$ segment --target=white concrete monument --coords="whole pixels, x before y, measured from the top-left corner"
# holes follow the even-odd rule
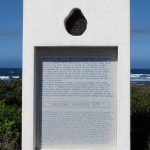
[[[22,150],[46,150],[59,149],[69,150],[73,149],[109,150],[130,150],[130,10],[130,0],[45,0],[24,0],[23,35],[23,85],[22,140]]]

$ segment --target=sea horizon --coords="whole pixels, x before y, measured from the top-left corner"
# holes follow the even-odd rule
[[[138,68],[131,68],[131,72],[130,70],[131,74],[130,77],[131,85],[150,85],[150,69]],[[13,80],[18,79],[22,79],[22,68],[16,67],[18,68],[0,68],[0,80],[10,81]]]

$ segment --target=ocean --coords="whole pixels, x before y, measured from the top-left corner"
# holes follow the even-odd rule
[[[131,85],[150,85],[150,69],[131,69],[131,76],[130,77]]]
[[[12,80],[19,79],[20,78],[21,80],[22,76],[22,68],[0,68],[0,80],[11,81]]]
[[[131,85],[150,85],[150,69],[131,69],[131,78],[130,76]],[[20,68],[0,68],[0,80],[4,80],[9,81],[17,79],[22,78],[22,69]]]

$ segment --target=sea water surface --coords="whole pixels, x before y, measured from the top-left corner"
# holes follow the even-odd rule
[[[131,85],[150,85],[150,69],[131,69],[131,78],[130,76]],[[0,68],[0,80],[4,80],[9,81],[16,79],[22,78],[22,68]]]
[[[150,69],[131,69],[131,74],[130,78],[131,82],[131,85],[150,85]]]
[[[22,68],[0,68],[0,80],[4,80],[9,81],[17,79],[22,78]]]

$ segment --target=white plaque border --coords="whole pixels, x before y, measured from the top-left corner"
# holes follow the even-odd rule
[[[93,49],[98,51],[111,50],[115,51],[117,56],[116,55],[117,59],[116,57],[117,69],[116,67],[117,74],[116,72],[117,76],[116,77],[117,81],[116,85],[117,89],[116,90],[118,96],[119,89],[118,88],[118,47],[116,46],[101,46],[103,47],[99,46],[77,46],[79,47],[73,46],[54,46],[50,47],[49,45],[49,47],[41,46],[37,46],[35,47],[34,48],[35,56],[35,60],[34,75],[35,73],[34,77],[35,81],[34,86],[35,86],[34,91],[34,95],[35,99],[34,102],[34,106],[36,106],[37,106],[37,96],[36,92],[37,90],[36,86],[37,87],[36,83],[37,81],[38,83],[37,78],[39,78],[39,73],[38,75],[39,67],[38,69],[39,64],[38,64],[39,62],[37,56],[38,58],[38,51],[43,51],[47,50],[49,51],[54,50],[58,50],[58,49],[63,51],[64,49],[64,51],[69,49],[70,51],[74,50],[74,51],[78,49],[81,50],[86,51],[87,49],[90,50],[88,49]],[[35,136],[34,134],[35,138],[35,146],[36,148],[37,137],[36,131],[37,125],[36,126],[37,120],[36,122],[37,117],[36,114],[37,114],[36,112],[37,108],[35,107],[34,112],[34,130]],[[118,97],[115,98],[117,98],[116,101],[117,99],[116,106],[116,118],[117,116],[116,121],[117,121],[116,124],[116,128],[117,128],[118,124],[118,101],[119,101]],[[116,129],[117,133],[116,134],[116,138],[117,138],[118,133],[118,130]],[[116,139],[116,141],[117,142],[119,141]],[[118,144],[116,143],[116,145],[117,146]],[[39,150],[38,149],[38,148],[35,149]],[[108,148],[106,149],[108,150]],[[42,148],[41,150],[43,150]]]

